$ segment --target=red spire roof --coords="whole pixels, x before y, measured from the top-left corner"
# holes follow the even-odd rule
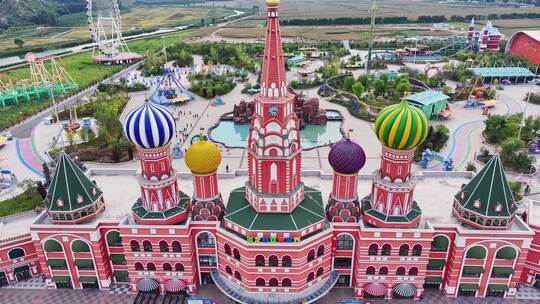
[[[260,94],[267,97],[274,98],[282,97],[287,95],[286,77],[279,23],[278,10],[278,3],[270,2],[272,3],[267,3],[268,7],[268,16],[266,36],[265,49],[261,79],[261,90]]]

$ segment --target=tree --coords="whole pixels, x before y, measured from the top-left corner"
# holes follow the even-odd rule
[[[15,44],[20,48],[22,48],[25,43],[25,41],[19,37],[18,37],[14,39],[14,44]]]
[[[466,171],[469,171],[476,172],[477,170],[476,166],[471,162],[468,162],[466,167]]]
[[[202,17],[200,23],[202,28],[203,27],[205,26],[205,19],[203,18]]]
[[[501,145],[501,150],[500,155],[502,160],[506,163],[513,164],[514,158],[516,153],[519,149],[523,148],[524,144],[520,139],[514,138],[507,138]]]
[[[362,96],[365,90],[365,89],[362,83],[360,82],[355,82],[352,86],[352,90],[356,97],[360,99]]]
[[[49,167],[46,162],[42,163],[42,169],[45,179],[45,186],[46,186],[50,185],[51,179],[51,172]]]
[[[39,193],[43,200],[44,199],[45,199],[47,195],[47,190],[45,186],[42,181],[38,181],[37,184],[36,189],[37,187],[37,192]]]
[[[397,97],[399,98],[404,97],[405,93],[410,91],[411,89],[410,83],[407,81],[402,81],[404,82],[400,82],[396,85],[396,89]]]
[[[386,90],[386,86],[385,82],[381,79],[377,79],[374,83],[374,94],[378,96],[382,95],[384,94]]]

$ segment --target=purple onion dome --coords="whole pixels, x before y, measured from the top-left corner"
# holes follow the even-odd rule
[[[353,142],[349,139],[345,138],[334,144],[331,149],[328,156],[328,160],[333,169],[337,172],[343,174],[353,174],[357,173],[362,169],[365,164],[366,160],[365,152],[359,144]]]

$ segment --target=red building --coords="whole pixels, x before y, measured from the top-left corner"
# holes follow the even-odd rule
[[[498,156],[493,157],[473,178],[455,178],[469,173],[413,172],[412,165],[415,150],[427,136],[428,124],[423,112],[403,101],[382,110],[373,128],[382,145],[380,166],[367,180],[358,174],[367,160],[363,148],[346,137],[331,147],[328,160],[334,171],[326,205],[321,192],[304,184],[301,172],[302,153],[293,97],[288,93],[281,43],[277,0],[268,0],[267,40],[261,82],[261,93],[255,96],[255,107],[248,143],[248,169],[246,182],[221,194],[217,171],[221,163],[220,149],[203,135],[195,135],[185,155],[185,162],[192,174],[192,192],[186,184],[181,187],[171,159],[170,143],[175,133],[175,120],[167,109],[147,102],[128,113],[124,122],[125,136],[136,145],[140,168],[132,171],[131,188],[115,186],[115,168],[102,169],[99,184],[85,173],[64,153],[60,154],[45,202],[46,211],[36,217],[31,214],[0,220],[0,284],[9,284],[42,273],[49,288],[89,288],[110,289],[113,283],[125,282],[142,297],[153,297],[160,292],[177,298],[185,291],[196,294],[198,285],[213,283],[225,294],[239,303],[315,302],[335,287],[353,288],[357,298],[422,298],[425,289],[438,289],[447,296],[515,297],[518,282],[538,286],[540,272],[539,203],[532,202],[525,221],[516,214],[517,208]],[[437,181],[427,189],[426,179]]]
[[[517,56],[522,57],[535,64],[540,65],[540,31],[520,31],[513,34],[510,38],[507,44],[505,52]]]

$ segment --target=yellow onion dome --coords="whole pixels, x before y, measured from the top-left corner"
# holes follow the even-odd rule
[[[203,175],[212,173],[216,171],[221,163],[221,154],[219,148],[205,136],[201,135],[195,135],[191,141],[191,146],[187,150],[185,156],[185,162],[187,166],[194,174]]]
[[[280,0],[267,0],[266,2],[267,6],[272,7],[278,6],[280,2]]]
[[[375,132],[381,143],[386,147],[397,150],[409,150],[418,147],[426,138],[428,131],[428,126],[427,119],[423,111],[411,105],[404,99],[400,103],[389,106],[383,109],[378,116],[375,125]]]

